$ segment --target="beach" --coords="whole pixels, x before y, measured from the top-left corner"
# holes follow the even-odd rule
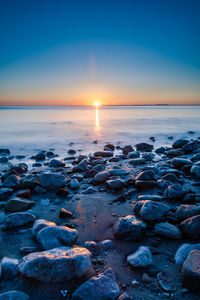
[[[183,114],[173,127],[173,113],[167,117],[162,115],[162,108],[156,108],[149,114],[150,108],[138,109],[134,128],[131,116],[128,125],[123,123],[123,118],[118,118],[118,123],[114,120],[107,123],[100,118],[102,107],[98,112],[98,118],[93,108],[93,123],[81,128],[77,122],[66,119],[65,125],[60,120],[55,129],[47,121],[43,112],[43,125],[39,119],[38,133],[33,133],[34,142],[30,133],[33,120],[19,123],[31,138],[25,138],[21,133],[22,128],[17,128],[20,138],[14,140],[14,132],[7,140],[1,139],[0,156],[1,181],[0,188],[0,205],[1,233],[0,254],[2,259],[1,268],[1,294],[11,289],[23,292],[21,299],[85,299],[94,299],[97,291],[100,299],[199,299],[199,271],[195,269],[195,259],[199,248],[200,216],[200,137],[197,117],[189,116],[191,107],[187,112],[187,116]],[[158,109],[157,126],[152,122]],[[118,126],[122,128],[120,140]],[[40,120],[39,113],[32,111]],[[93,132],[88,138],[87,131]],[[116,126],[111,136],[112,126]],[[146,135],[141,134],[146,129]],[[146,119],[151,125],[147,126]],[[1,136],[5,134],[2,129]]]

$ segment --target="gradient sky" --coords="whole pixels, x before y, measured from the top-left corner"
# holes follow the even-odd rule
[[[186,0],[95,0],[91,1],[83,0],[5,0],[0,0],[0,105],[91,105],[97,100],[102,104],[108,105],[143,104],[200,104],[200,0]]]

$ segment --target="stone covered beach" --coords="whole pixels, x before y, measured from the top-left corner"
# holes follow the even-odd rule
[[[150,143],[144,143],[125,145],[121,147],[106,143],[105,148],[92,154],[83,155],[72,148],[66,150],[66,157],[58,157],[54,151],[42,151],[31,157],[32,165],[27,164],[28,157],[18,155],[15,159],[18,163],[12,163],[14,158],[9,149],[0,149],[0,248],[1,270],[0,299],[88,299],[145,299],[199,299],[200,295],[200,138],[192,140],[192,131],[190,139],[171,140],[171,147],[154,148],[154,137],[150,137]]]

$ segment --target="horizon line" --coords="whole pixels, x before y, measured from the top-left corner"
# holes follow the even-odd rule
[[[90,105],[77,104],[69,105],[50,105],[45,104],[43,105],[33,105],[29,104],[25,105],[26,104],[13,105],[15,104],[1,105],[0,103],[0,107],[34,107],[32,106],[39,107],[66,107],[83,106],[94,107],[96,106],[92,104]],[[111,106],[200,106],[200,104],[169,104],[165,103],[167,104],[103,104],[98,107]]]

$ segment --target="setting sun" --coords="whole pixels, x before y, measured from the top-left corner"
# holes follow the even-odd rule
[[[95,101],[94,104],[94,106],[99,107],[100,106],[100,102],[99,101]]]

